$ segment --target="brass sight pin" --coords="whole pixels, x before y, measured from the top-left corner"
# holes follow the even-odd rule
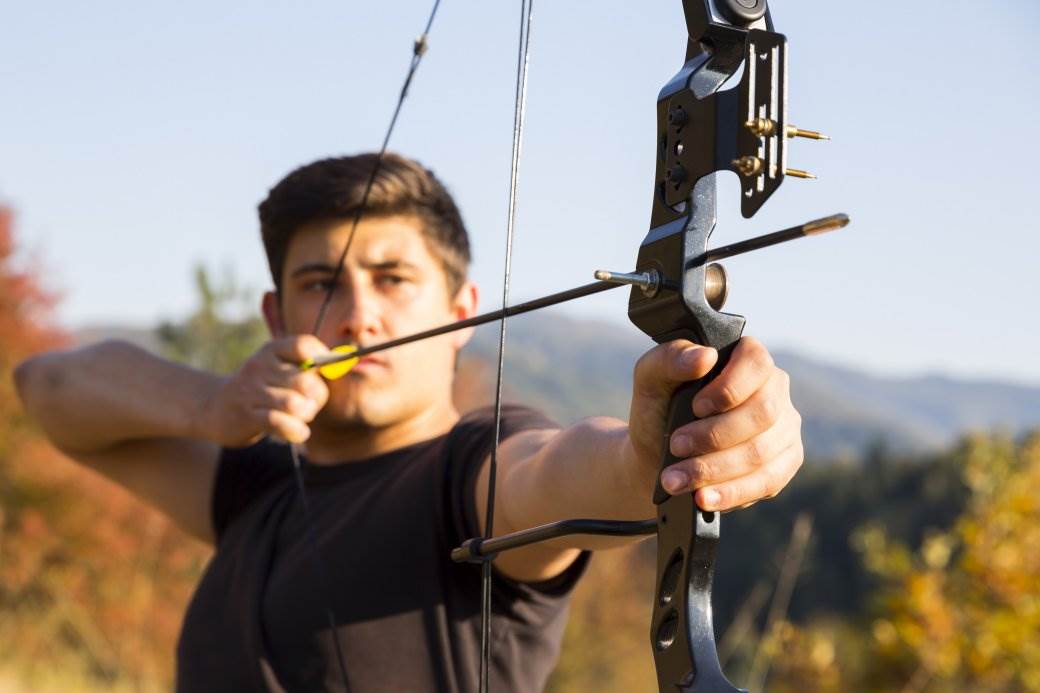
[[[789,168],[784,170],[784,174],[791,177],[804,179],[815,180],[817,179],[817,176],[809,172],[802,170]]]
[[[829,136],[817,131],[802,129],[792,125],[790,125],[785,128],[786,136],[789,138],[793,138],[797,137],[816,140],[831,140]]]
[[[745,127],[753,134],[760,137],[768,137],[772,136],[776,133],[778,125],[773,119],[757,117],[749,120],[745,122]],[[830,137],[817,131],[802,129],[792,125],[785,126],[785,137],[792,138],[798,137],[816,140],[830,140]]]

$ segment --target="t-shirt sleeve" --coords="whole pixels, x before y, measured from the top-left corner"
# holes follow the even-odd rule
[[[456,544],[480,534],[475,502],[477,478],[483,463],[491,453],[494,445],[494,408],[488,407],[473,411],[461,419],[452,432],[449,449],[452,484],[452,507]],[[496,584],[505,587],[511,596],[526,601],[550,601],[566,597],[584,572],[590,556],[589,552],[583,552],[567,570],[553,579],[537,583],[521,583],[496,572]],[[503,405],[501,418],[500,443],[520,432],[531,430],[560,429],[559,425],[538,411],[518,405]]]
[[[288,446],[266,438],[251,446],[243,448],[223,448],[220,455],[211,504],[212,521],[217,544],[226,530],[240,513],[254,500],[291,474],[291,459]]]

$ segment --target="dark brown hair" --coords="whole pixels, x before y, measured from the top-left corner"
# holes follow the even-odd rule
[[[365,188],[378,161],[378,171],[364,207],[362,218],[407,215],[416,217],[431,252],[445,270],[449,295],[453,297],[465,280],[471,256],[468,236],[456,204],[444,186],[431,171],[415,161],[392,153],[386,153],[381,160],[373,152],[358,155],[324,159],[305,165],[291,172],[273,187],[258,208],[263,242],[276,289],[281,290],[281,275],[292,235],[301,227],[312,222],[334,219],[353,220],[362,204]]]

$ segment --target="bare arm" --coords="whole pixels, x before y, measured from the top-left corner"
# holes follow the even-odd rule
[[[219,445],[202,439],[198,413],[220,385],[221,378],[160,359],[128,343],[111,341],[76,350],[43,354],[21,364],[15,371],[16,388],[28,413],[40,424],[52,443],[66,455],[108,477],[170,516],[182,529],[205,541],[213,541],[209,509]]]
[[[777,494],[793,476],[802,463],[800,417],[790,401],[788,375],[776,367],[766,349],[752,338],[741,341],[725,370],[699,393],[692,406],[700,419],[673,432],[667,440],[672,453],[682,460],[661,473],[660,464],[667,412],[672,392],[683,382],[704,377],[718,358],[714,351],[679,341],[657,346],[640,359],[635,371],[629,423],[607,418],[588,419],[562,431],[527,431],[507,439],[499,450],[500,474],[496,497],[495,534],[499,535],[566,518],[646,519],[657,515],[650,496],[659,476],[669,494],[695,493],[698,506],[706,510],[731,510]],[[583,550],[607,548],[639,540],[632,538],[575,535],[503,553],[494,560],[497,567],[512,578],[528,581],[545,580],[563,572]],[[482,523],[486,504],[487,462],[478,479],[476,503]]]
[[[16,386],[27,412],[38,421],[53,444],[72,459],[94,469],[161,510],[187,532],[205,541],[213,542],[210,507],[220,446],[245,446],[270,433],[298,442],[309,437],[308,423],[326,402],[327,390],[317,373],[301,374],[292,364],[326,350],[314,337],[292,337],[268,342],[231,377],[218,376],[164,360],[128,343],[111,341],[77,350],[43,354],[23,362],[15,371]]]
[[[615,418],[586,419],[562,431],[527,431],[512,436],[501,445],[498,456],[500,467],[496,497],[495,534],[500,535],[566,518],[646,519],[656,514],[650,499],[651,487],[634,473],[624,449],[628,442],[628,426]],[[536,581],[548,579],[563,572],[578,556],[581,550],[609,548],[629,543],[632,539],[615,537],[572,536],[500,554],[494,563],[500,570],[517,580]],[[486,511],[486,493],[489,464],[485,462],[477,481],[477,508],[482,532]]]

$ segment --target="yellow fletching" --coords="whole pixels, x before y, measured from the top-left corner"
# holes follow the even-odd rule
[[[328,380],[336,380],[346,375],[358,363],[359,359],[353,358],[347,360],[326,365],[319,368],[319,373]],[[345,344],[334,347],[330,350],[334,353],[348,354],[357,351],[357,346]]]
[[[324,365],[318,368],[319,373],[328,380],[335,380],[341,378],[351,371],[354,366],[359,362],[358,358],[345,359],[346,360]],[[356,345],[343,344],[334,347],[330,350],[332,353],[347,354],[357,351]],[[301,370],[307,370],[314,367],[314,359],[308,359],[301,364]]]

